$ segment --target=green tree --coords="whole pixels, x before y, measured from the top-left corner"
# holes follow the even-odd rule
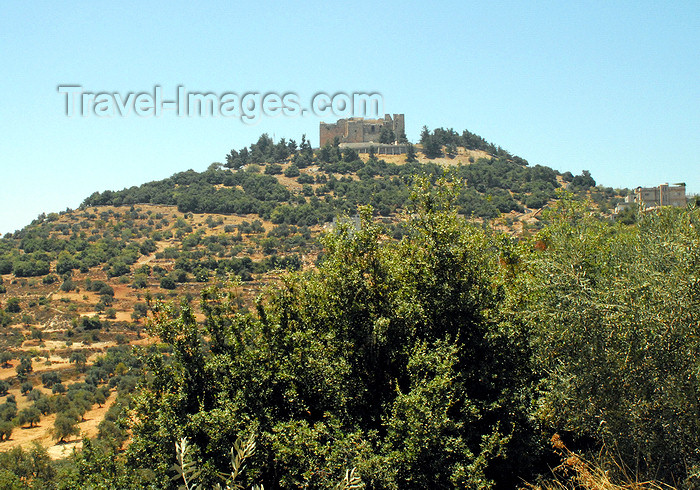
[[[29,407],[20,411],[17,416],[17,424],[21,426],[29,423],[30,428],[39,423],[41,416],[40,411],[35,407]]]
[[[145,274],[140,273],[134,275],[134,279],[131,286],[134,288],[138,289],[142,289],[147,287],[148,286],[148,282],[147,275]]]
[[[292,164],[284,171],[284,175],[289,178],[292,178],[300,176],[300,172],[298,167],[296,165]]]
[[[57,472],[45,448],[34,442],[28,449],[16,447],[0,454],[0,466],[2,473],[0,477],[0,486],[7,489],[46,488],[56,488],[55,479]]]
[[[408,163],[412,163],[417,161],[415,149],[414,145],[410,143],[409,142],[407,146],[406,161]]]
[[[342,160],[345,162],[349,163],[354,162],[360,159],[359,155],[357,151],[351,148],[344,148],[342,152]],[[312,182],[308,182],[306,183],[310,183]]]
[[[6,421],[0,420],[0,442],[9,440],[15,425],[10,421]]]
[[[33,385],[29,382],[23,382],[21,386],[21,393],[24,395],[28,395],[33,389]]]
[[[46,372],[41,375],[42,384],[47,388],[51,387],[55,384],[61,382],[61,377],[59,371],[49,371],[51,372]]]
[[[32,361],[30,357],[24,356],[20,359],[20,363],[16,366],[17,378],[22,382],[27,381],[28,374],[33,371]]]
[[[66,392],[67,390],[65,386],[61,382],[57,382],[51,386],[52,392],[54,394],[61,394]]]
[[[427,126],[424,125],[421,130],[420,138],[420,142],[423,146],[424,145],[426,144],[430,137],[430,132]]]
[[[69,251],[64,250],[59,253],[57,264],[56,267],[56,272],[62,275],[67,273],[71,273],[73,269],[80,269],[80,264]]]
[[[265,174],[270,175],[278,175],[283,173],[283,167],[280,165],[275,163],[271,163],[265,166]]]
[[[53,435],[54,439],[61,443],[65,442],[66,438],[71,436],[80,434],[80,430],[78,426],[78,420],[74,415],[63,412],[59,412],[54,423]]]
[[[393,144],[397,139],[394,131],[387,127],[383,126],[380,133],[379,143],[388,144]]]
[[[109,396],[109,388],[105,387],[101,387],[95,391],[94,398],[94,402],[98,404],[99,407],[103,407],[102,406],[105,402]]]
[[[326,143],[323,147],[321,147],[318,154],[318,158],[321,162],[326,163],[331,163],[332,159],[332,149],[330,143]]]
[[[409,142],[406,135],[405,130],[402,129],[397,136],[398,136],[398,143],[400,144],[404,144],[409,143]]]
[[[69,360],[70,363],[75,363],[77,368],[79,372],[85,372],[86,368],[87,360],[85,353],[81,351],[75,351],[71,353]]]
[[[34,405],[43,415],[47,415],[52,412],[53,408],[51,401],[48,396],[42,396],[35,401]],[[37,390],[31,393],[41,393]]]
[[[102,327],[102,323],[99,318],[100,317],[96,315],[92,317],[83,316],[80,322],[80,327],[85,330],[98,330]]]
[[[136,321],[147,316],[148,310],[148,306],[144,303],[135,303],[133,309],[132,316],[131,314],[132,319]]]
[[[586,190],[592,187],[595,187],[596,183],[594,179],[591,176],[590,171],[584,169],[581,174],[574,177],[571,181],[572,186],[574,186],[583,190]]]
[[[31,389],[26,394],[27,398],[31,401],[36,401],[41,398],[45,396],[41,390],[37,390]],[[23,385],[25,385],[24,382]]]
[[[71,397],[72,407],[80,417],[80,421],[85,421],[84,414],[91,409],[94,402],[94,395],[90,392],[81,388],[80,390],[69,392],[69,396]]]
[[[428,158],[437,158],[442,156],[442,146],[439,141],[435,136],[429,136],[423,144],[423,151],[424,155]]]
[[[373,161],[376,160],[376,150],[374,146],[370,144],[368,152],[369,160]]]
[[[160,282],[160,287],[164,289],[168,289],[171,290],[176,289],[177,285],[174,279],[169,275],[167,275],[162,278]]]

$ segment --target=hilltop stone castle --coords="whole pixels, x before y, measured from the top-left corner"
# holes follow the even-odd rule
[[[684,207],[687,205],[686,190],[686,185],[683,183],[672,185],[665,183],[656,187],[648,188],[639,187],[635,189],[635,201],[641,204],[646,208],[665,206]]]
[[[335,137],[339,138],[340,143],[379,143],[380,135],[383,128],[387,128],[393,131],[394,135],[398,139],[400,135],[405,134],[405,129],[404,114],[394,114],[393,118],[388,114],[382,119],[370,119],[358,118],[340,119],[334,123],[320,123],[320,145],[321,147],[328,143],[332,144]]]
[[[685,207],[687,205],[686,188],[686,183],[680,183],[672,186],[666,183],[652,188],[637,187],[634,191],[634,195],[630,195],[625,198],[625,201],[617,204],[615,210],[615,215],[631,205],[640,206],[645,210],[663,206]]]

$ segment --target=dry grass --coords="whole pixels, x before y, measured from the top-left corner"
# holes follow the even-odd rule
[[[526,483],[525,488],[540,490],[584,489],[589,490],[669,490],[675,488],[658,482],[650,481],[641,482],[631,477],[623,466],[613,461],[614,466],[618,469],[620,474],[625,475],[626,481],[616,482],[612,479],[609,471],[604,470],[601,464],[596,464],[569,450],[565,445],[557,433],[551,439],[552,446],[561,459],[561,464],[553,469],[553,477],[549,480],[540,483],[536,485]]]

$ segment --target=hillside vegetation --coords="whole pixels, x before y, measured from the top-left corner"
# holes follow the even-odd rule
[[[471,134],[439,129],[425,134],[418,153],[381,159],[329,145],[314,152],[302,137],[302,145],[263,138],[202,172],[187,171],[136,188],[92,194],[78,210],[42,216],[31,225],[0,240],[2,352],[0,422],[0,488],[172,488],[182,485],[283,488],[512,488],[528,482],[546,487],[561,454],[571,472],[554,483],[594,488],[584,478],[586,471],[611,485],[649,481],[683,487],[697,485],[700,439],[698,395],[699,210],[663,209],[613,222],[605,212],[627,192],[597,187],[589,174],[563,174],[525,161]],[[329,224],[337,214],[359,217]]]

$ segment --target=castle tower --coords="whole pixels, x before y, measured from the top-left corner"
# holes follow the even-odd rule
[[[403,134],[405,134],[405,125],[404,114],[393,114],[393,130],[395,134],[397,139]]]

